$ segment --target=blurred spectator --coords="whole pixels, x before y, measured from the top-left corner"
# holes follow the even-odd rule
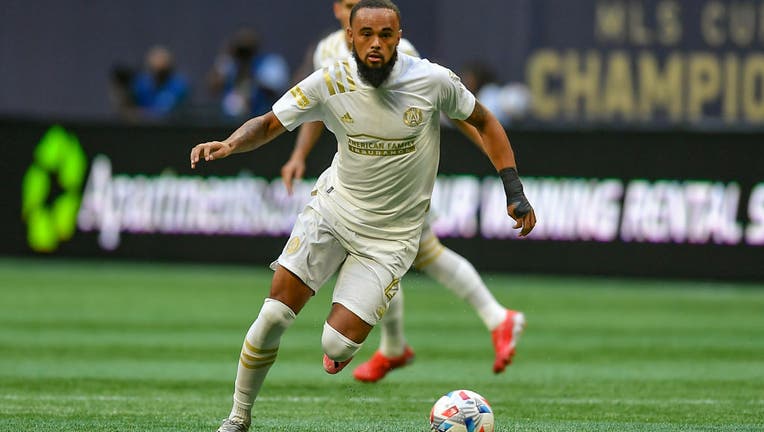
[[[495,84],[496,78],[492,69],[486,63],[479,61],[473,61],[465,64],[462,68],[462,79],[464,84],[473,94],[477,94],[484,86],[491,84]]]
[[[112,105],[121,118],[133,120],[137,115],[136,103],[132,93],[132,86],[135,74],[134,69],[130,66],[123,64],[116,64],[111,68],[109,79],[110,84],[109,89],[109,97]]]
[[[466,64],[462,69],[461,77],[465,85],[480,101],[486,107],[494,114],[502,125],[507,126],[514,120],[524,117],[530,108],[530,92],[523,83],[510,83],[503,85],[498,84],[493,70],[485,63],[478,61],[474,61]]]
[[[136,107],[141,116],[147,118],[157,118],[164,117],[178,110],[186,100],[189,92],[189,86],[185,78],[176,72],[173,56],[167,48],[162,46],[154,46],[146,54],[144,69],[136,76],[131,85],[133,98]]]
[[[270,110],[272,105],[286,90],[290,82],[289,67],[283,57],[277,54],[260,52],[260,41],[254,30],[245,28],[238,31],[229,43],[226,51],[218,58],[210,75],[210,89],[220,100],[223,113],[230,117],[248,117],[262,114]]]

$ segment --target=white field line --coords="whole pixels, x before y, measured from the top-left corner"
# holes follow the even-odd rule
[[[569,405],[710,405],[741,403],[737,401],[716,399],[617,399],[583,398],[522,398],[523,403],[535,403]],[[136,401],[176,401],[177,397],[148,397],[117,395],[28,395],[0,394],[0,400],[12,400],[25,401],[29,400],[46,401],[101,401],[108,402],[113,401],[117,402]],[[336,399],[326,396],[262,396],[256,400],[264,402],[297,402],[320,403],[332,401]],[[435,398],[431,399],[409,398],[403,397],[398,398],[358,397],[351,397],[344,400],[359,403],[378,403],[389,402],[391,399],[411,403],[434,402]],[[753,400],[742,402],[747,405],[764,405],[764,399]],[[494,398],[490,399],[493,403],[511,401],[507,398]],[[207,401],[207,398],[184,398],[184,400],[194,400]]]

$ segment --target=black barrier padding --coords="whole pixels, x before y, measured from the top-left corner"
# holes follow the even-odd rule
[[[521,177],[612,178],[627,182],[635,179],[656,180],[704,180],[739,184],[741,193],[737,218],[746,229],[748,199],[754,186],[764,181],[764,136],[752,133],[704,133],[696,131],[577,131],[510,130],[509,135],[515,149]],[[734,245],[625,242],[616,238],[612,242],[532,240],[491,240],[478,237],[472,238],[443,238],[442,242],[467,258],[480,270],[531,273],[764,280],[764,246],[747,245],[743,242]],[[196,143],[227,137],[235,128],[183,126],[96,124],[61,122],[62,127],[77,136],[90,164],[97,154],[108,155],[114,173],[124,175],[156,175],[169,170],[180,176],[234,176],[244,170],[269,179],[275,178],[291,152],[296,133],[286,133],[261,149],[209,164],[201,163],[197,171],[189,168],[189,151]],[[60,243],[52,256],[152,260],[175,260],[209,262],[239,262],[243,264],[266,265],[277,256],[284,244],[285,237],[248,237],[225,235],[121,234],[120,245],[109,252],[99,246],[97,233],[78,231],[71,240]],[[54,122],[0,119],[0,167],[3,177],[2,211],[0,215],[1,254],[19,256],[39,256],[26,244],[26,224],[21,217],[21,180],[32,161],[35,145]],[[442,134],[441,174],[470,174],[480,177],[495,176],[495,170],[481,152],[453,130],[445,129]],[[307,177],[316,177],[330,162],[337,147],[332,135],[326,132],[309,159]],[[587,210],[575,208],[568,211],[579,212]]]

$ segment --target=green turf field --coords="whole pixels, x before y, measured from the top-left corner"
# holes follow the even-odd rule
[[[526,312],[529,323],[513,366],[503,375],[493,376],[490,337],[475,314],[443,289],[422,276],[412,275],[405,278],[407,335],[418,356],[415,363],[377,384],[354,383],[349,369],[329,377],[321,367],[320,333],[329,302],[329,286],[311,301],[282,340],[281,351],[258,400],[252,431],[426,431],[430,406],[443,392],[466,387],[484,395],[494,407],[498,431],[764,431],[764,285],[745,285],[485,275],[486,281],[501,301]],[[228,410],[240,344],[266,293],[271,273],[264,268],[225,267],[18,260],[0,259],[0,431],[214,431]],[[379,338],[376,329],[356,360],[358,364],[371,355]]]

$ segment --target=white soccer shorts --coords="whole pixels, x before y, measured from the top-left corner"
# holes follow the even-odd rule
[[[399,289],[399,281],[416,253],[416,242],[405,242],[394,240],[368,238],[348,230],[336,221],[329,210],[318,211],[323,207],[318,196],[298,215],[289,240],[277,260],[270,266],[280,265],[297,276],[316,293],[334,273],[339,271],[333,294],[333,302],[341,304],[373,327],[386,312],[389,303]]]

